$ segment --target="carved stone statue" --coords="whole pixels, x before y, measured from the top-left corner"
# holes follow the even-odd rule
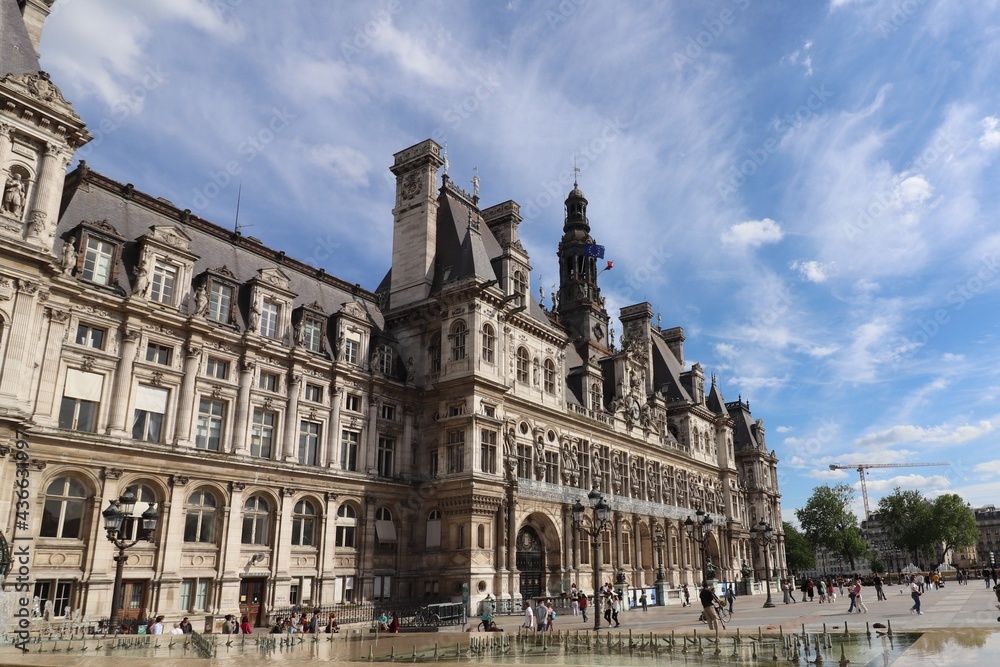
[[[293,341],[295,345],[300,346],[303,344],[304,338],[304,323],[302,319],[294,326],[293,333]]]
[[[74,241],[71,240],[64,243],[62,250],[62,258],[61,267],[64,275],[68,275],[71,273],[76,264],[78,255],[76,249]]]
[[[136,269],[136,277],[133,290],[133,294],[144,298],[149,285],[148,272],[145,264],[139,264]]]
[[[18,173],[12,173],[5,186],[2,203],[2,210],[16,218],[20,219],[23,215],[25,202],[25,186]]]
[[[715,579],[716,575],[715,567],[712,561],[710,556],[706,556],[706,562],[705,566],[707,579],[711,581]]]
[[[258,331],[261,311],[259,306],[254,300],[250,307],[250,311],[248,321],[248,330],[254,332]]]
[[[207,310],[208,304],[208,299],[205,286],[201,284],[196,290],[194,297],[194,307],[192,315],[197,316],[203,316]]]
[[[409,357],[406,364],[406,382],[413,382],[415,375],[415,367],[413,357]]]

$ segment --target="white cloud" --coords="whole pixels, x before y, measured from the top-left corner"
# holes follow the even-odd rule
[[[773,244],[781,241],[784,235],[780,225],[772,219],[766,218],[761,220],[751,220],[735,224],[730,227],[727,233],[721,237],[724,244],[744,247],[759,247],[765,244]]]
[[[776,432],[781,433],[786,433],[794,431],[794,428],[790,426],[781,425],[781,426],[776,427]]]
[[[932,187],[925,177],[918,175],[904,177],[895,188],[895,197],[897,202],[900,207],[917,206],[922,204],[932,196]]]
[[[804,280],[815,283],[822,283],[826,281],[832,268],[832,263],[822,263],[814,260],[804,261],[800,261],[796,260],[791,263],[791,268],[798,271]]]
[[[978,464],[973,468],[973,472],[981,473],[990,476],[1000,475],[1000,459],[989,461]]]
[[[854,445],[863,448],[887,447],[902,443],[942,444],[943,445],[958,444],[971,441],[995,430],[995,426],[988,420],[982,420],[975,424],[965,424],[958,426],[944,424],[933,427],[924,427],[912,425],[899,425],[880,431],[868,434],[855,440]]]
[[[886,479],[866,479],[866,485],[870,494],[874,493],[889,492],[896,488],[907,489],[918,489],[923,493],[933,490],[948,489],[951,485],[950,479],[942,475],[925,476],[917,474],[896,476]],[[855,485],[860,487],[860,481]]]
[[[996,116],[988,116],[981,121],[983,132],[979,139],[979,147],[989,150],[1000,148],[1000,119]]]
[[[832,470],[828,469],[815,469],[811,470],[806,474],[811,478],[823,480],[841,480],[848,477],[848,473],[846,471],[838,469],[836,470]]]
[[[331,172],[340,184],[351,187],[362,187],[367,185],[372,167],[370,159],[363,152],[347,146],[335,146],[327,144],[310,147],[307,152],[307,156],[312,163]]]

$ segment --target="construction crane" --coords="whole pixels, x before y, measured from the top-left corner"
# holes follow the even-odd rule
[[[918,467],[949,466],[949,463],[910,463],[888,464],[853,464],[843,465],[829,464],[830,470],[847,469],[854,469],[859,472],[865,512],[865,519],[868,520],[871,516],[867,491],[866,478],[866,470],[874,468],[895,468]]]

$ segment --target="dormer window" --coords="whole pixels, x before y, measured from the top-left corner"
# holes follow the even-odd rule
[[[160,260],[156,260],[153,265],[152,278],[150,282],[149,293],[149,300],[161,303],[167,305],[173,305],[178,271],[176,266]]]
[[[206,273],[203,284],[196,290],[195,299],[195,315],[203,314],[208,320],[227,325],[231,324],[235,321],[236,302],[238,295],[238,289],[235,276],[224,266]]]
[[[114,227],[103,220],[94,222],[83,221],[77,229],[76,277],[98,285],[107,286],[113,285],[117,280],[123,240]]]
[[[345,340],[344,353],[345,351],[344,360],[348,363],[356,365],[358,362],[360,346],[360,342],[349,338]]]
[[[87,242],[82,273],[81,277],[85,280],[102,285],[110,285],[115,254],[115,245],[98,238],[90,237]]]
[[[320,353],[325,351],[325,342],[327,331],[326,316],[317,302],[309,306],[299,307],[293,315],[294,327],[294,343],[310,352]]]
[[[261,306],[260,321],[260,327],[259,331],[262,336],[274,339],[278,337],[278,325],[281,309],[279,304],[266,300],[264,300]]]
[[[526,306],[526,297],[528,289],[528,284],[525,275],[522,271],[515,271],[513,278],[513,292],[517,297],[516,302],[518,306]]]

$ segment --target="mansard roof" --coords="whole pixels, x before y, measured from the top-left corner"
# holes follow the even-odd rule
[[[445,283],[470,277],[494,281],[497,277],[490,259],[501,254],[500,246],[487,226],[481,222],[481,215],[477,207],[460,191],[446,179],[440,193],[437,221],[437,242],[435,266],[434,292]]]
[[[653,342],[653,373],[654,387],[663,393],[666,402],[679,401],[692,401],[691,397],[681,380],[684,370],[680,362],[663,339],[655,335],[651,337]]]
[[[749,404],[740,398],[738,401],[725,404],[730,417],[735,420],[734,433],[734,450],[738,452],[745,451],[758,451],[762,449],[761,444],[758,440],[755,422],[749,409]]]
[[[40,69],[39,61],[23,20],[16,0],[0,0],[0,78],[7,75],[36,74]]]
[[[241,236],[207,221],[179,210],[163,200],[155,198],[94,172],[83,165],[68,175],[57,236],[65,240],[80,223],[86,221],[106,221],[125,240],[117,286],[122,294],[131,294],[131,288],[125,268],[131,273],[138,258],[138,239],[155,226],[172,226],[191,238],[191,248],[198,256],[194,265],[194,275],[199,275],[204,271],[226,267],[236,283],[243,284],[257,278],[261,271],[279,271],[289,279],[288,289],[296,295],[294,305],[318,305],[323,312],[336,314],[346,305],[356,301],[361,303],[377,328],[384,328],[384,320],[376,304],[375,295],[357,285],[353,285],[270,248],[249,237]]]
[[[726,416],[727,415],[727,411],[725,407],[725,402],[719,389],[715,381],[714,374],[713,376],[710,391],[706,401],[707,406],[714,414]]]

